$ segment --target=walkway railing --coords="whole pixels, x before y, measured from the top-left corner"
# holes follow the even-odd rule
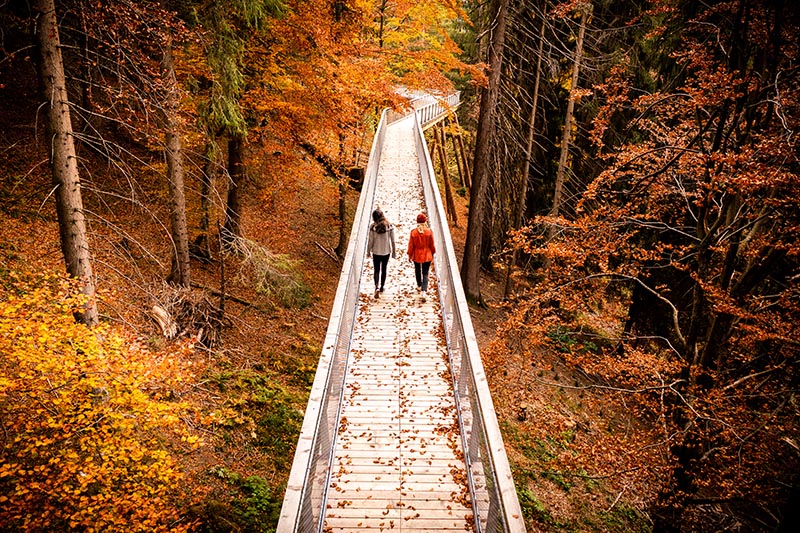
[[[442,98],[434,97],[429,97],[413,100],[412,104],[416,112],[417,119],[423,129],[426,129],[444,118],[448,115],[454,112],[460,103],[460,92],[457,92]]]
[[[423,133],[422,117],[429,117],[418,110],[416,142],[424,193],[430,224],[436,242],[441,243],[434,258],[442,310],[444,330],[446,334],[463,442],[466,458],[470,486],[476,511],[476,524],[482,532],[524,532],[525,528],[517,495],[487,382],[460,277],[453,244],[447,224],[446,215]]]
[[[323,506],[332,462],[333,442],[338,426],[344,379],[360,287],[360,279],[364,261],[370,210],[374,197],[386,123],[387,110],[382,113],[375,135],[349,241],[325,339],[304,419],[283,502],[277,533],[309,533],[321,531],[324,520]]]
[[[446,334],[473,504],[476,512],[475,528],[481,532],[523,533],[525,528],[471,322],[441,199],[424,139],[423,128],[436,122],[458,106],[458,93],[442,101],[422,102],[416,107],[416,142],[426,206],[438,246],[435,261],[444,326]],[[321,533],[324,522],[324,502],[332,463],[333,443],[338,427],[346,363],[357,306],[370,217],[370,208],[373,204],[385,130],[392,118],[388,109],[381,116],[372,147],[360,198],[321,356],[306,412],[285,495],[277,533]]]
[[[409,105],[416,113],[418,119],[424,130],[445,118],[449,114],[454,112],[460,103],[460,92],[456,92],[444,97],[439,97],[431,95],[420,96],[410,100]],[[387,121],[390,124],[407,116],[411,112],[404,112],[388,110]]]

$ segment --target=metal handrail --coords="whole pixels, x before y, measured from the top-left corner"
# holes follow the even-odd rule
[[[451,113],[453,113],[460,103],[460,92],[456,92],[441,98],[434,97],[420,98],[412,102],[412,106],[415,110],[417,119],[424,130],[441,120]]]
[[[444,328],[446,335],[454,387],[459,413],[459,422],[468,470],[468,479],[476,513],[476,526],[479,532],[493,532],[522,533],[526,531],[519,502],[479,352],[478,346],[461,281],[452,241],[446,221],[446,216],[423,131],[422,118],[429,118],[417,110],[416,133],[415,137],[425,200],[430,224],[437,242],[441,243],[434,258]]]
[[[416,113],[418,120],[420,120],[424,129],[428,128],[454,111],[460,105],[460,90],[444,97],[438,97],[431,95],[419,96],[409,101],[410,108]],[[388,123],[390,124],[408,116],[412,111],[405,112],[390,110],[388,116]]]
[[[325,339],[308,403],[283,502],[276,533],[312,533],[320,531],[324,520],[324,503],[333,450],[333,442],[338,426],[347,355],[349,351],[367,239],[368,224],[364,224],[374,200],[378,171],[387,122],[387,110],[383,110],[377,127],[353,224]]]

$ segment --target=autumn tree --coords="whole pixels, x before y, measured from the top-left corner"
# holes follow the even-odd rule
[[[481,268],[492,271],[499,260],[526,263],[530,258],[520,256],[508,240],[509,232],[519,228],[522,221],[535,215],[550,213],[556,201],[562,214],[571,215],[578,196],[585,186],[601,170],[592,156],[587,125],[595,109],[587,96],[592,94],[588,89],[572,88],[575,66],[587,62],[587,68],[579,70],[586,86],[602,77],[607,68],[607,57],[618,39],[604,36],[605,26],[616,24],[617,4],[603,5],[600,17],[581,17],[582,1],[556,2],[533,0],[508,6],[505,57],[500,74],[494,125],[487,147],[486,172],[489,176],[484,197],[485,210],[493,214],[481,224],[481,247],[475,253]],[[484,24],[496,19],[483,13]],[[589,23],[594,19],[599,19],[593,28]],[[561,137],[562,143],[553,142]],[[533,258],[535,264],[541,259]]]
[[[143,208],[138,180],[134,176],[139,166],[147,166],[147,151],[154,147],[162,156],[163,174],[170,199],[169,222],[163,226],[168,228],[172,267],[168,278],[183,286],[188,286],[191,280],[189,260],[184,184],[185,164],[181,136],[186,134],[182,99],[185,93],[177,79],[173,54],[175,43],[183,43],[187,33],[174,14],[159,3],[140,3],[122,2],[114,4],[90,5],[80,0],[65,0],[66,53],[70,54],[68,78],[80,80],[81,106],[72,107],[79,149],[107,160],[112,170],[111,174],[123,176],[129,191],[114,191],[110,175],[101,180],[88,175],[85,179],[98,205],[106,205],[108,198],[127,197],[132,206]],[[113,214],[92,209],[93,222],[125,235],[126,242],[133,242],[115,222]],[[158,119],[150,122],[150,115]]]
[[[184,185],[184,158],[179,117],[179,106],[182,93],[178,84],[175,72],[173,53],[173,39],[168,28],[161,44],[161,74],[165,104],[162,112],[164,133],[165,155],[167,170],[167,178],[170,201],[170,227],[174,249],[172,263],[172,270],[168,279],[183,287],[189,287],[191,283],[191,275],[188,230],[186,216],[186,203]]]
[[[628,46],[635,24],[620,24],[620,20],[635,20],[642,9],[627,2],[591,2],[591,13],[581,17],[582,7],[590,4],[574,0],[560,2],[531,0],[509,5],[506,35],[505,59],[501,73],[495,124],[489,150],[488,171],[491,176],[486,192],[486,210],[493,214],[484,221],[481,240],[480,261],[482,269],[492,271],[500,261],[536,269],[544,258],[527,256],[514,247],[509,235],[532,217],[550,213],[556,200],[560,216],[573,217],[580,194],[603,169],[589,134],[598,105],[591,86],[602,83],[621,48]],[[580,55],[579,76],[573,89],[573,73]],[[480,8],[475,8],[477,21],[488,18]],[[647,70],[636,69],[638,78]],[[583,32],[582,47],[577,45]]]
[[[568,102],[567,108],[565,113],[558,165],[556,173],[552,207],[549,213],[550,216],[559,216],[562,199],[562,191],[567,170],[567,162],[571,141],[574,109],[578,88],[578,83],[583,53],[584,37],[588,18],[591,12],[591,2],[577,4],[577,8],[580,13],[581,20],[575,46],[574,58],[571,71]]]
[[[481,93],[480,116],[478,123],[472,175],[472,188],[470,192],[470,206],[466,241],[461,270],[461,276],[467,298],[475,302],[482,302],[480,287],[480,264],[483,227],[487,213],[484,203],[488,183],[491,178],[489,171],[490,141],[494,126],[496,109],[499,96],[508,8],[508,0],[498,0],[492,3],[492,15],[491,37],[489,47],[489,83]]]
[[[537,123],[537,115],[539,111],[539,94],[541,83],[546,24],[544,17],[540,22],[540,28],[538,52],[536,58],[535,78],[529,118],[527,127],[528,131],[524,155],[525,155],[516,208],[514,215],[513,231],[519,229],[522,225],[527,207],[528,190],[530,178],[530,171],[532,163],[532,155]],[[508,262],[504,287],[504,297],[509,298],[513,285],[512,272],[518,260],[519,248],[515,245]]]
[[[98,323],[97,305],[94,299],[95,289],[81,188],[81,183],[73,136],[69,98],[67,94],[56,10],[54,0],[39,0],[34,5],[37,20],[36,27],[37,43],[40,55],[38,67],[42,93],[47,105],[46,133],[49,159],[51,163],[62,249],[68,272],[83,283],[83,291],[88,297],[82,309],[75,314],[78,319],[89,326]]]
[[[189,524],[181,518],[182,497],[180,457],[193,451],[200,442],[182,422],[187,406],[172,397],[190,376],[179,362],[190,346],[176,347],[169,353],[154,353],[117,328],[101,324],[92,329],[73,321],[71,314],[85,307],[86,296],[75,290],[75,283],[54,275],[10,274],[3,275],[0,308],[0,407],[4,429],[0,442],[0,526],[4,531],[187,531]]]
[[[133,84],[135,105],[146,110],[152,109],[160,119],[167,188],[169,199],[169,229],[172,247],[170,272],[167,279],[180,287],[189,287],[192,279],[189,249],[189,234],[187,222],[185,184],[185,154],[182,138],[185,133],[182,100],[185,93],[177,78],[174,55],[175,44],[186,38],[187,33],[166,0],[152,5],[130,5],[114,6],[113,13],[108,13],[107,19],[119,32],[96,26],[96,33],[120,40],[128,49],[128,68],[124,70],[133,75],[124,81]],[[158,58],[158,76],[150,66],[152,55]]]
[[[246,177],[245,149],[248,129],[248,110],[242,105],[247,77],[246,70],[247,48],[259,40],[267,37],[271,19],[279,16],[284,10],[284,3],[279,0],[240,0],[236,2],[197,2],[192,11],[187,17],[194,18],[206,29],[205,48],[210,77],[210,89],[200,111],[211,146],[215,145],[220,138],[226,140],[228,186],[222,237],[228,247],[241,233],[242,190]]]
[[[589,377],[588,387],[611,387],[625,396],[626,405],[652,426],[646,435],[642,429],[638,451],[660,449],[663,459],[650,455],[644,466],[659,490],[649,501],[656,531],[678,531],[682,526],[719,528],[736,520],[752,530],[779,526],[789,487],[797,487],[797,452],[792,435],[798,431],[793,396],[797,386],[797,346],[790,334],[798,320],[797,291],[798,259],[796,244],[799,212],[794,199],[800,194],[796,140],[800,80],[794,67],[798,19],[785,4],[746,0],[702,6],[652,2],[643,28],[605,82],[595,87],[604,103],[594,124],[593,137],[606,167],[581,197],[574,220],[538,219],[520,239],[528,254],[545,254],[551,265],[534,292],[518,302],[508,323],[528,332],[528,347],[560,343],[568,363]],[[541,228],[558,222],[564,241],[544,245]],[[618,322],[616,336],[596,327],[597,315],[610,315]]]
[[[245,104],[267,119],[254,128],[255,134],[270,139],[270,146],[280,147],[284,159],[289,161],[297,155],[286,146],[298,147],[318,165],[319,170],[335,181],[338,193],[335,209],[339,232],[337,248],[343,254],[347,243],[347,195],[350,188],[349,171],[366,160],[361,153],[383,107],[400,107],[404,98],[397,93],[397,87],[424,88],[446,92],[452,89],[452,84],[442,72],[454,71],[477,72],[457,59],[458,49],[447,31],[447,23],[454,17],[464,16],[458,6],[439,1],[349,4],[345,2],[307,1],[290,3],[287,15],[276,23],[269,37],[248,51],[258,62],[253,61],[253,83],[244,96]],[[295,169],[302,165],[302,160],[294,160]]]

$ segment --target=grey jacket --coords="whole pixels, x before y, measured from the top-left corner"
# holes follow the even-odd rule
[[[374,222],[370,227],[367,250],[367,256],[373,255],[388,255],[395,256],[395,246],[394,229],[390,223],[385,233],[378,233],[375,229],[376,224]]]

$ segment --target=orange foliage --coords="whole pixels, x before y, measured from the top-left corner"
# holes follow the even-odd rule
[[[185,531],[189,526],[181,523],[175,500],[182,474],[175,454],[187,453],[199,445],[198,437],[189,432],[179,418],[186,407],[171,396],[191,376],[178,363],[177,353],[152,353],[117,329],[103,324],[91,330],[75,322],[71,313],[82,304],[70,283],[57,276],[30,277],[11,274],[4,282],[4,292],[0,304],[0,409],[4,428],[0,466],[0,520],[4,530],[159,531]]]
[[[575,221],[543,216],[517,234],[515,242],[531,255],[549,259],[535,290],[517,303],[499,337],[511,338],[537,361],[543,345],[562,353],[564,364],[581,373],[585,381],[574,386],[579,390],[606,391],[623,399],[617,409],[648,423],[620,443],[628,462],[636,477],[657,479],[660,492],[648,502],[657,527],[684,522],[688,510],[709,501],[740,502],[774,512],[797,480],[797,364],[800,352],[795,338],[800,315],[797,295],[800,179],[796,132],[800,127],[800,77],[792,65],[798,58],[794,41],[798,28],[795,19],[783,19],[771,3],[755,1],[745,14],[729,3],[714,4],[687,23],[677,11],[656,9],[675,18],[654,20],[682,36],[673,54],[682,70],[659,91],[645,92],[631,84],[636,78],[634,61],[623,60],[596,92],[605,99],[592,134],[608,165],[583,194]],[[589,454],[602,465],[609,456],[576,441],[572,448]],[[547,243],[543,237],[547,225],[557,226],[560,238]],[[497,343],[493,357],[500,361],[514,346]],[[640,455],[657,448],[661,454]],[[601,321],[615,325],[604,329]]]
[[[402,106],[404,100],[395,90],[401,86],[417,89],[452,91],[452,84],[442,73],[461,71],[480,76],[479,70],[460,61],[457,56],[460,51],[445,30],[451,19],[465,14],[451,2],[430,1],[389,3],[384,15],[384,31],[380,36],[380,2],[367,1],[332,3],[323,0],[299,1],[288,2],[287,14],[274,22],[267,37],[250,43],[247,62],[254,80],[244,95],[243,104],[253,115],[264,119],[256,132],[262,139],[282,146],[293,155],[297,155],[292,149],[298,142],[309,143],[339,166],[354,166],[357,152],[364,147],[364,133],[374,126],[381,108]],[[367,157],[363,155],[359,164],[364,164]]]

